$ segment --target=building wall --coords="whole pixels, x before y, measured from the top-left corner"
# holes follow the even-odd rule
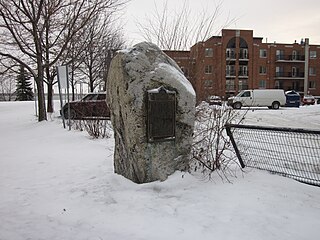
[[[295,90],[301,93],[304,93],[305,53],[305,43],[303,42],[289,44],[267,43],[262,42],[263,38],[259,37],[253,37],[253,30],[238,30],[222,29],[222,36],[214,36],[203,42],[199,42],[192,46],[190,51],[165,51],[168,55],[174,59],[183,70],[195,89],[198,101],[206,100],[211,95],[218,95],[225,98],[235,94],[244,89],[269,88],[280,88],[286,90]],[[309,82],[307,92],[313,95],[320,96],[320,45],[309,45],[309,51],[308,70],[307,70]]]

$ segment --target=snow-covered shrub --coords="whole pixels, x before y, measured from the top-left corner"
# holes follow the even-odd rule
[[[210,105],[203,101],[196,109],[196,117],[194,133],[194,139],[190,156],[192,160],[191,163],[191,170],[200,171],[207,177],[211,178],[211,173],[216,172],[221,178],[229,180],[228,176],[235,176],[235,170],[239,169],[239,165],[231,143],[225,129],[225,123],[240,123],[244,118],[246,111],[241,111],[235,110],[223,104],[222,106],[214,105]]]

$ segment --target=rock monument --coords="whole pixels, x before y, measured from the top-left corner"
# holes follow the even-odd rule
[[[164,180],[176,170],[187,170],[189,163],[189,154],[192,142],[192,137],[194,125],[195,103],[195,93],[193,87],[185,77],[178,65],[155,45],[151,43],[144,42],[136,45],[130,49],[120,51],[112,61],[107,82],[107,102],[111,110],[111,119],[114,130],[115,145],[114,158],[114,171],[137,183],[144,183],[159,180]]]

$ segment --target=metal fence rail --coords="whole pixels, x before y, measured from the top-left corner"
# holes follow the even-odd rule
[[[320,186],[320,131],[286,128],[265,127],[246,125],[241,125],[227,124],[226,129],[235,150],[240,163],[242,167],[247,166],[266,170],[296,179],[296,180],[313,185]]]

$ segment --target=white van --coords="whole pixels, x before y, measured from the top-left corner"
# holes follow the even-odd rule
[[[240,109],[242,106],[249,107],[266,107],[274,109],[279,109],[280,106],[285,106],[286,100],[284,90],[280,89],[255,89],[251,90],[244,90],[242,91],[237,95],[233,97],[228,98],[228,105],[231,106],[236,109]]]

